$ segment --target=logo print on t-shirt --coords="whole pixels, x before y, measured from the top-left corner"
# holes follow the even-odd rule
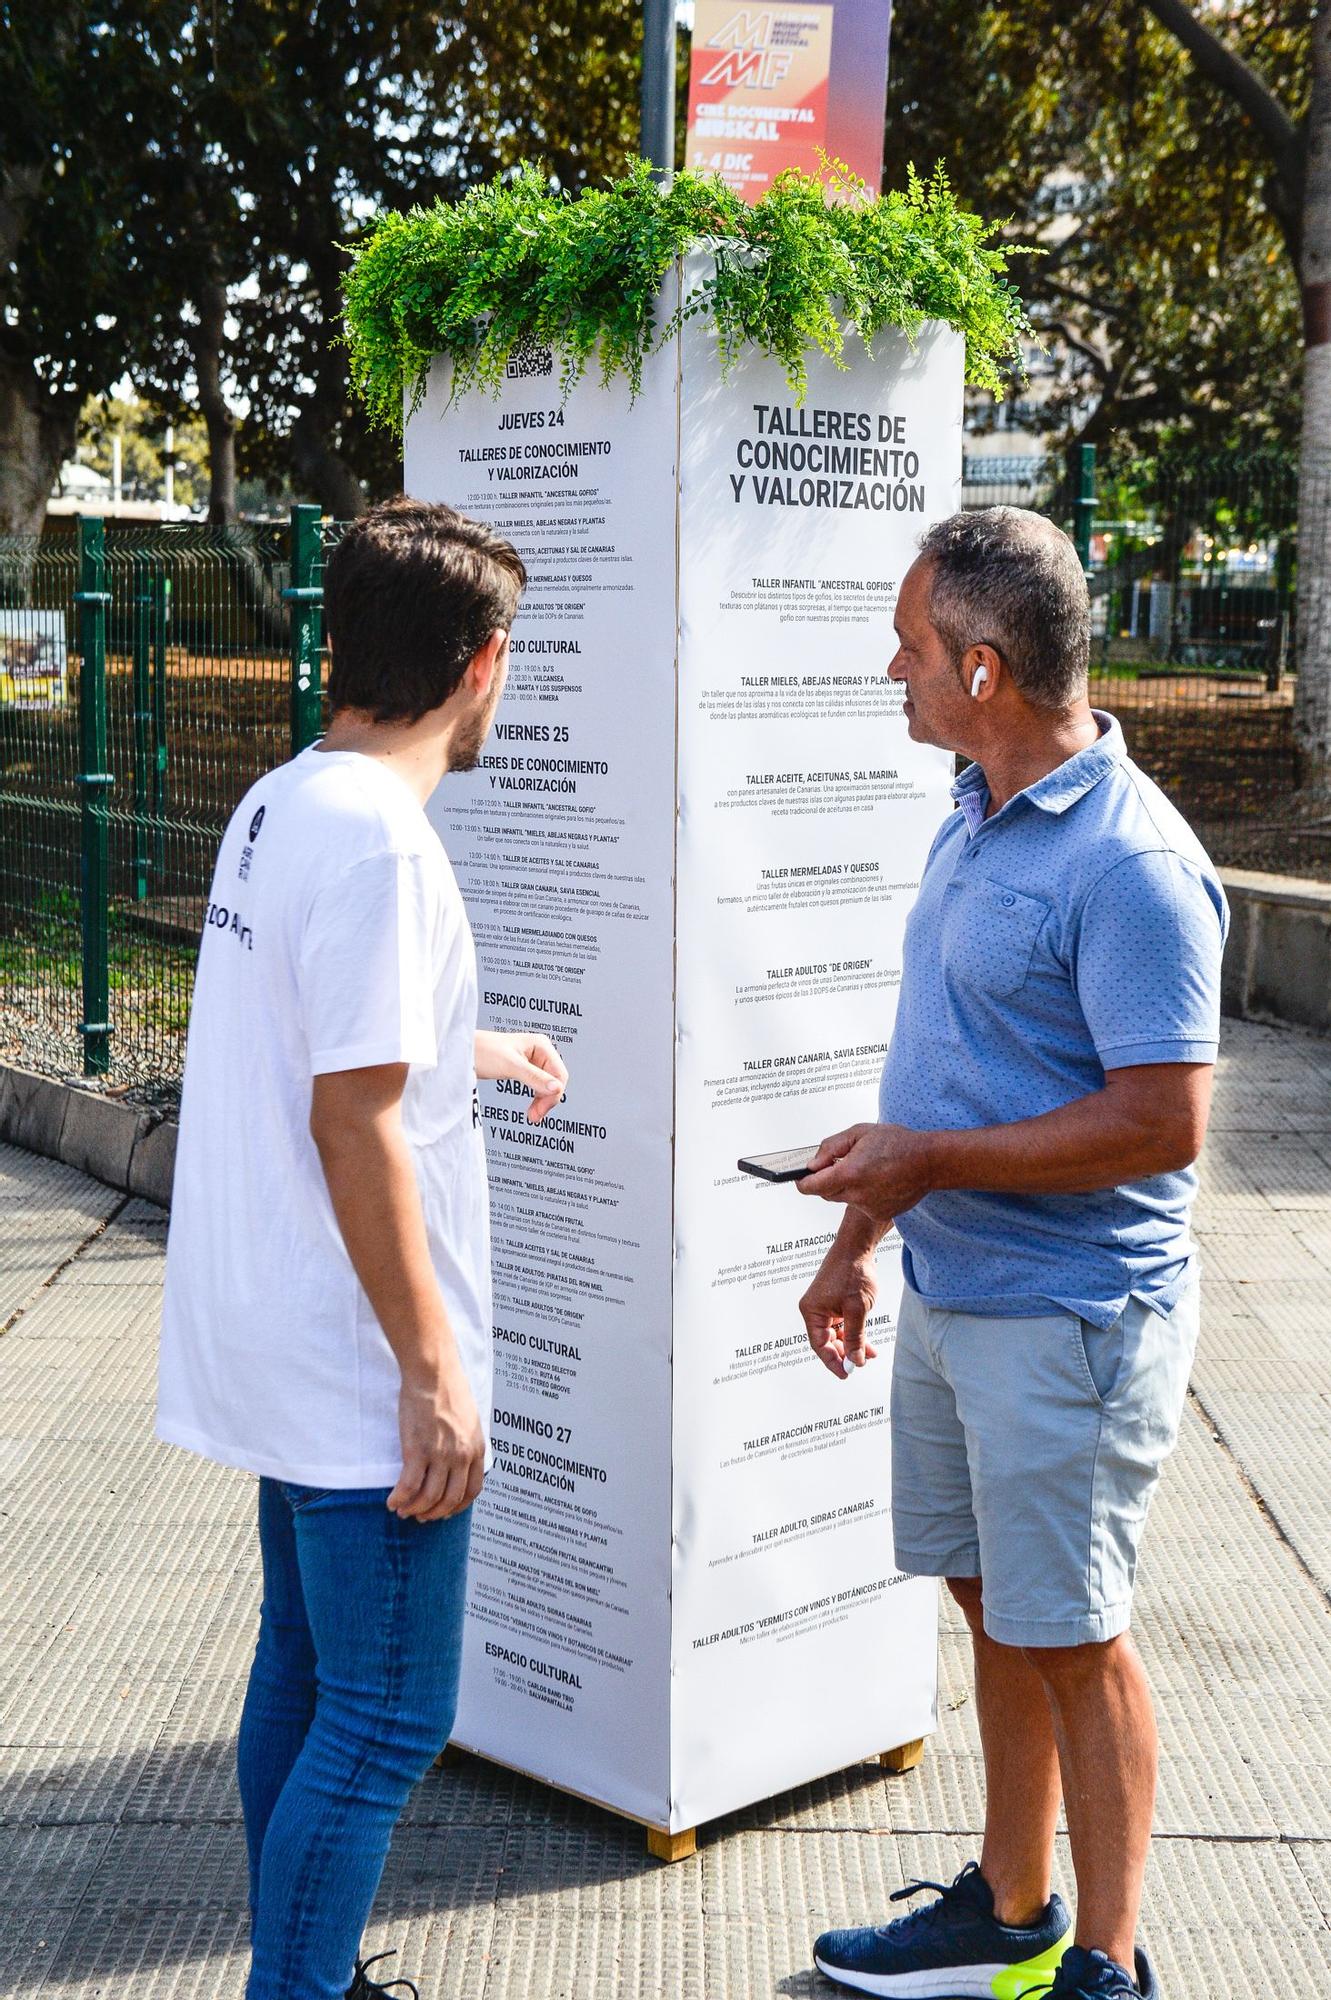
[[[238,868],[238,875],[242,882],[249,879],[254,847],[250,843],[243,847]],[[249,828],[249,839],[251,843],[256,839],[264,819],[266,807],[261,804],[253,816]]]

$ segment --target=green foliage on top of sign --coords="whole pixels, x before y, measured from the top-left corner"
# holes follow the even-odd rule
[[[942,320],[965,334],[968,379],[1001,396],[1004,369],[1016,361],[1029,326],[993,226],[959,206],[941,168],[926,182],[912,171],[906,189],[877,197],[832,161],[817,178],[789,170],[752,207],[714,176],[681,172],[663,189],[640,161],[622,178],[569,197],[530,165],[473,189],[461,201],[383,215],[357,250],[345,283],[347,335],[355,384],[375,422],[400,429],[405,401],[417,407],[432,357],[445,354],[454,364],[453,391],[497,389],[511,360],[535,346],[553,349],[563,393],[595,362],[605,383],[622,372],[637,390],[646,354],[687,318],[708,312],[716,327],[724,367],[750,346],[778,359],[797,398],[805,393],[807,355],[816,350],[839,362],[850,328],[869,345],[884,326],[915,332],[928,320]],[[696,247],[712,252],[710,267],[663,326],[656,325],[660,286],[675,260]]]

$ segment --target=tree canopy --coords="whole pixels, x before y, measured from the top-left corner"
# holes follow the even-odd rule
[[[213,517],[226,519],[245,475],[292,487],[344,515],[398,480],[394,441],[369,426],[349,390],[349,357],[340,340],[341,286],[353,252],[379,212],[449,200],[527,158],[568,189],[622,174],[638,146],[639,8],[610,0],[392,0],[237,0],[209,9],[181,0],[0,0],[0,531],[37,524],[59,460],[72,452],[80,406],[129,380],[163,416],[197,411],[209,429]],[[1300,352],[1288,189],[1253,111],[1220,90],[1164,20],[1175,0],[896,0],[887,129],[887,186],[905,188],[906,165],[944,163],[960,199],[986,216],[1010,215],[1008,240],[1046,253],[1019,261],[1013,274],[1058,366],[1042,418],[1061,432],[1137,452],[1289,442],[1296,435]],[[1313,0],[1228,0],[1224,36],[1296,121],[1307,98]]]

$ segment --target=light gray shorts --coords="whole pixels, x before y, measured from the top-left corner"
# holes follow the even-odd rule
[[[893,1516],[897,1565],[907,1573],[945,1577],[983,1577],[984,1629],[998,1643],[1027,1647],[1068,1646],[1111,1639],[1128,1627],[1140,1537],[1163,1462],[1176,1443],[1198,1331],[1199,1287],[1194,1281],[1166,1318],[1134,1299],[1107,1332],[1068,1312],[1046,1317],[1003,1318],[928,1308],[907,1288],[898,1325],[892,1387]]]

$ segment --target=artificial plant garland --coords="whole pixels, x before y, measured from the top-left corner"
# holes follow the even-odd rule
[[[965,334],[967,380],[1002,397],[1003,374],[1032,330],[1007,272],[1009,252],[992,241],[997,229],[958,205],[941,166],[927,182],[911,170],[906,189],[875,196],[835,161],[814,177],[789,169],[750,207],[714,176],[682,172],[663,188],[641,160],[621,178],[570,197],[531,165],[477,187],[459,201],[380,216],[356,251],[345,282],[346,326],[353,380],[374,421],[400,431],[406,406],[416,408],[434,355],[453,361],[453,395],[474,387],[497,390],[514,355],[535,344],[552,349],[565,395],[594,360],[604,383],[623,372],[637,392],[646,354],[684,319],[706,311],[715,323],[724,368],[748,345],[780,360],[795,397],[804,397],[809,353],[816,350],[839,362],[848,327],[868,345],[884,326],[915,332],[927,320],[942,320]],[[657,326],[660,286],[674,261],[698,246],[712,252],[703,274],[664,325]]]

